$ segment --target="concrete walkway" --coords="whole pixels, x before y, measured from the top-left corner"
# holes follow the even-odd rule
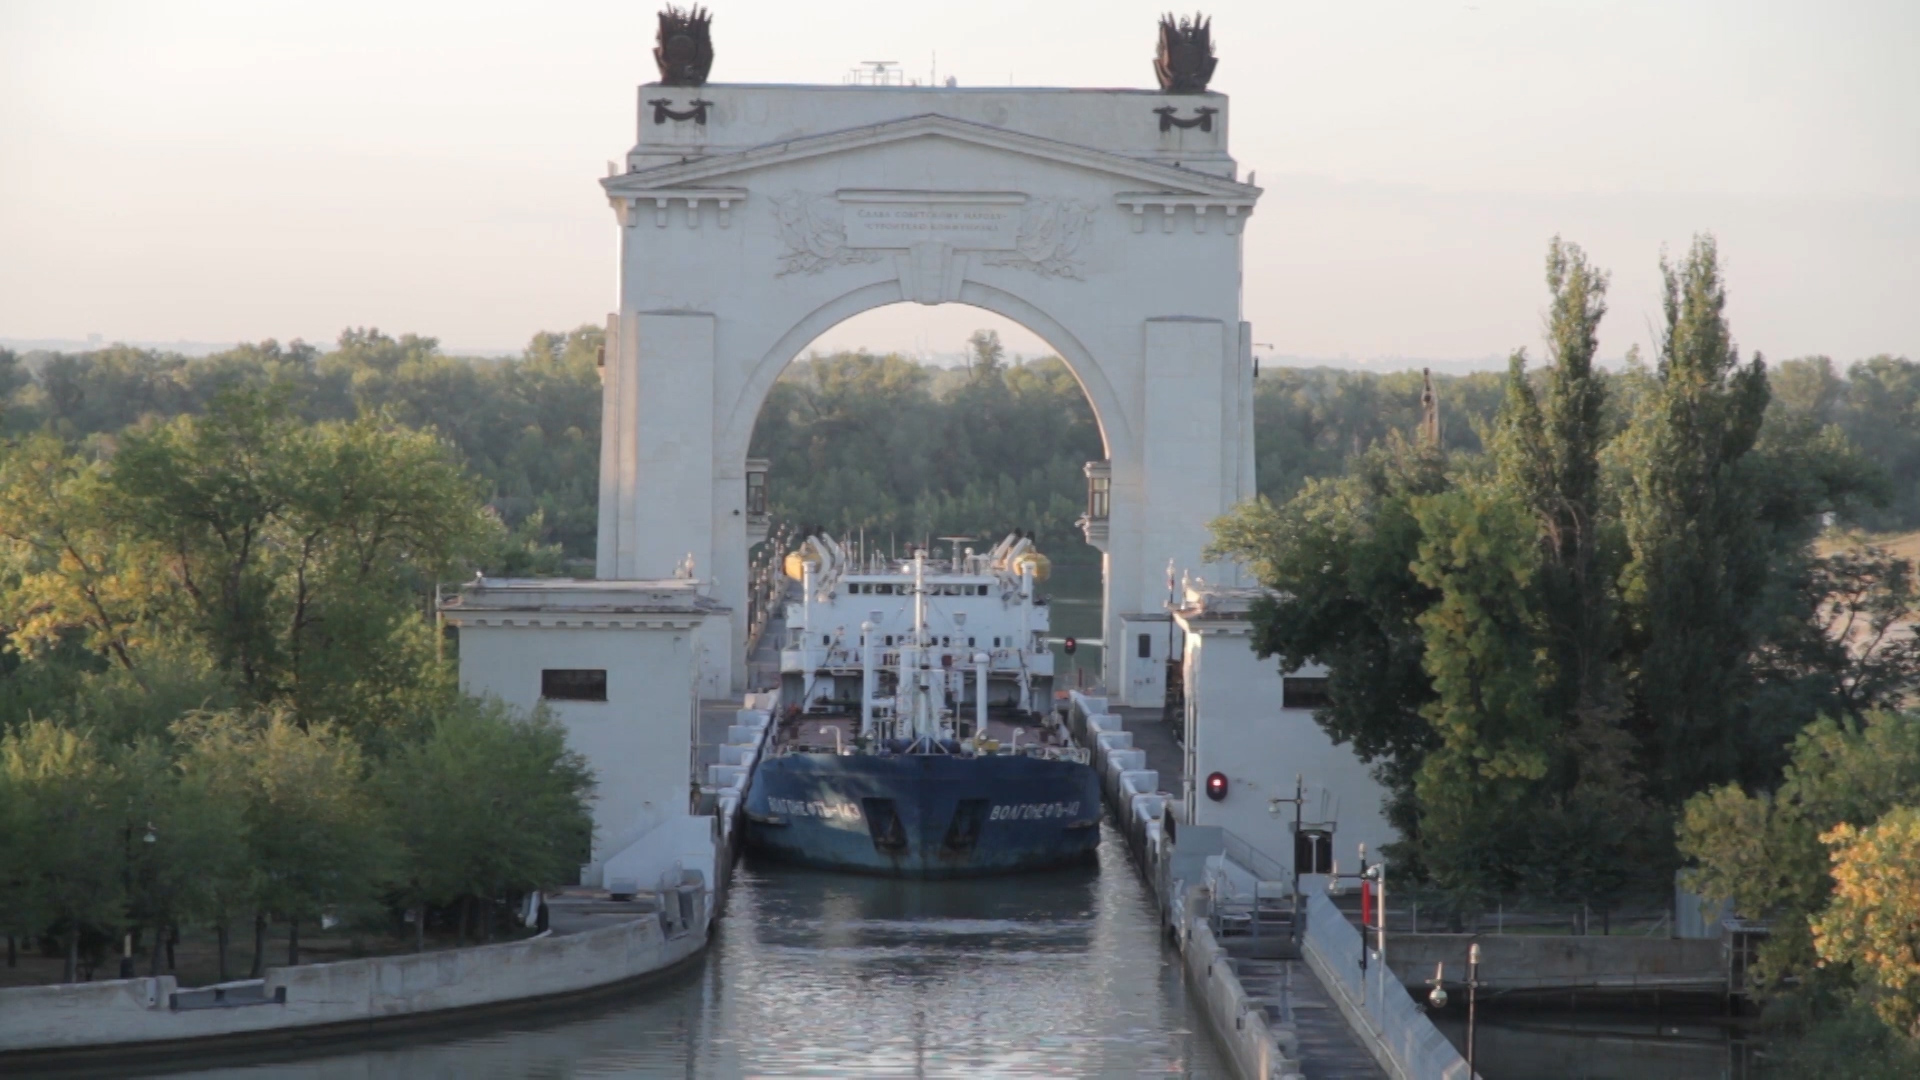
[[[1169,792],[1176,800],[1183,797],[1182,782],[1184,767],[1184,752],[1171,726],[1163,720],[1162,710],[1150,708],[1133,708],[1110,705],[1108,710],[1122,717],[1125,729],[1133,735],[1132,747],[1145,751],[1146,768],[1157,771],[1161,790]]]
[[[1249,997],[1262,1006],[1273,1023],[1291,1025],[1298,1035],[1302,1073],[1310,1080],[1371,1080],[1387,1076],[1353,1032],[1324,987],[1303,960],[1258,958],[1235,956],[1236,974]],[[1124,719],[1125,729],[1133,735],[1133,746],[1146,752],[1146,767],[1158,771],[1160,787],[1178,799],[1183,796],[1184,750],[1160,709],[1108,706]],[[1233,943],[1223,943],[1231,956],[1239,951]]]
[[[1358,1039],[1313,972],[1302,959],[1237,959],[1235,971],[1248,997],[1265,1009],[1271,1022],[1291,1025],[1299,1038],[1299,1054],[1303,1075],[1313,1080],[1371,1080],[1387,1075]]]

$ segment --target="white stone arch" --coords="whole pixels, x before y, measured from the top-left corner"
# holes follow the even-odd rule
[[[1093,469],[1111,477],[1110,519],[1088,523],[1087,538],[1104,556],[1108,687],[1124,702],[1156,700],[1165,648],[1126,671],[1115,670],[1117,636],[1165,618],[1165,566],[1198,566],[1210,520],[1253,492],[1251,331],[1240,315],[1241,229],[1260,195],[1228,156],[1226,97],[1117,90],[712,86],[641,88],[638,142],[603,185],[621,226],[619,312],[610,319],[605,380],[598,575],[603,578],[661,578],[692,556],[698,576],[717,578],[715,597],[735,611],[731,639],[705,642],[722,673],[703,676],[709,694],[744,685],[745,460],[754,425],[778,374],[820,333],[861,312],[898,302],[969,304],[1016,321],[1050,344],[1067,364],[1094,409],[1107,454]]]
[[[799,357],[800,351],[835,326],[866,312],[905,302],[895,281],[885,281],[858,286],[827,302],[800,320],[756,361],[719,436],[718,455],[743,468],[754,428],[778,376]],[[1089,351],[1072,333],[1033,304],[999,288],[971,283],[963,298],[952,303],[998,314],[1020,325],[1045,341],[1066,364],[1092,407],[1108,459],[1132,455],[1132,435],[1117,394]]]

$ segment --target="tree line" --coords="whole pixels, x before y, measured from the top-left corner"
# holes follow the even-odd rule
[[[597,518],[601,329],[585,325],[572,331],[536,333],[517,359],[448,356],[431,337],[352,327],[329,348],[267,340],[199,358],[119,346],[82,353],[0,354],[0,434],[50,431],[69,441],[104,440],[137,421],[200,414],[221,389],[284,384],[296,414],[312,422],[377,416],[439,434],[483,484],[482,497],[506,530],[493,562],[511,572],[590,572]],[[1085,504],[1083,463],[1105,456],[1097,418],[1069,368],[1057,356],[1013,363],[990,330],[969,340],[963,368],[927,366],[900,355],[856,351],[802,356],[784,372],[762,408],[749,451],[770,461],[772,511],[785,520],[883,539],[1027,528],[1061,562],[1098,562],[1074,525]],[[1844,507],[1844,522],[1878,532],[1920,529],[1920,362],[1880,355],[1842,367],[1826,357],[1798,358],[1770,368],[1771,394],[1763,424],[1832,427],[1882,470],[1885,498]],[[1260,493],[1276,503],[1291,497],[1310,479],[1341,474],[1350,460],[1418,422],[1421,375],[1268,366],[1255,383],[1255,439]],[[1433,378],[1443,413],[1442,445],[1449,453],[1482,451],[1481,433],[1504,399],[1504,375],[1488,372]],[[1616,416],[1644,381],[1630,368],[1597,373]]]
[[[288,963],[298,963],[300,928],[323,920],[412,923],[418,947],[430,913],[491,937],[497,903],[529,890],[571,882],[589,850],[591,777],[554,720],[460,695],[428,609],[434,584],[500,555],[507,533],[448,443],[382,415],[314,422],[299,415],[297,386],[239,383],[212,390],[196,414],[139,418],[109,435],[73,438],[53,423],[0,444],[0,921],[12,965],[23,942],[63,956],[69,982],[111,945],[142,937],[157,974],[163,945],[188,927],[217,936],[220,976],[227,977],[230,933],[252,927],[254,976],[260,974],[269,923],[286,926]]]
[[[1329,667],[1329,704],[1315,715],[1322,727],[1375,765],[1402,840],[1388,850],[1398,878],[1423,887],[1456,915],[1527,897],[1607,911],[1636,896],[1665,897],[1684,862],[1695,888],[1751,917],[1780,917],[1760,985],[1797,992],[1814,971],[1911,1037],[1920,1011],[1919,923],[1910,871],[1920,853],[1913,737],[1920,715],[1896,712],[1920,689],[1920,648],[1909,626],[1920,610],[1912,561],[1870,544],[1820,545],[1829,521],[1901,523],[1902,458],[1863,447],[1841,420],[1881,423],[1888,409],[1863,399],[1913,365],[1875,359],[1841,380],[1824,360],[1792,362],[1778,370],[1737,348],[1725,314],[1726,285],[1712,237],[1699,237],[1678,262],[1662,261],[1664,324],[1654,358],[1608,377],[1594,363],[1610,279],[1576,245],[1555,240],[1546,256],[1547,340],[1543,366],[1518,350],[1469,446],[1443,406],[1349,455],[1339,473],[1307,477],[1289,498],[1254,501],[1216,524],[1215,555],[1245,559],[1275,595],[1256,609],[1256,647],[1289,671],[1314,662]]]

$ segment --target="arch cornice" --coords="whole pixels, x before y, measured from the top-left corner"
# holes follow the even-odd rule
[[[818,306],[788,329],[752,364],[722,428],[721,462],[744,462],[756,421],[777,378],[808,344],[839,323],[870,310],[906,300],[899,279],[889,279],[856,287]],[[1047,342],[1060,355],[1091,403],[1108,458],[1126,458],[1132,453],[1133,427],[1121,397],[1091,352],[1067,328],[1031,302],[1012,293],[977,281],[966,281],[956,302],[993,312],[1018,323]]]

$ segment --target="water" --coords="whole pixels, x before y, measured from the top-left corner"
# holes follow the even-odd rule
[[[1754,1044],[1743,1029],[1709,1013],[1618,1012],[1602,1008],[1573,1011],[1515,1010],[1480,1013],[1476,1037],[1476,1071],[1487,1080],[1535,1080],[1539,1078],[1567,1078],[1571,1080],[1743,1080],[1754,1075]],[[1464,1017],[1456,1010],[1435,1019],[1442,1032],[1464,1052]]]
[[[570,1077],[913,1076],[1229,1077],[1181,977],[1177,954],[1163,944],[1152,902],[1117,833],[1105,825],[1097,865],[1031,875],[961,882],[908,882],[840,875],[744,862],[736,869],[727,914],[706,959],[689,974],[559,1018],[495,1020],[478,1027],[319,1057],[306,1056],[191,1073],[207,1078]]]

